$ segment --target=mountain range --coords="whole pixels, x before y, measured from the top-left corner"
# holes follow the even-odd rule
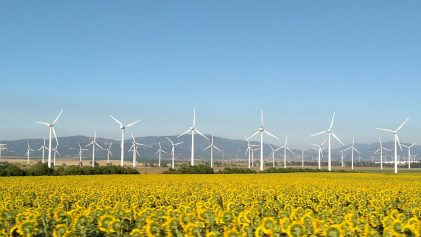
[[[247,142],[243,140],[236,140],[219,137],[214,137],[214,144],[224,152],[214,151],[214,160],[220,160],[247,159],[246,152],[247,146]],[[21,140],[4,141],[0,141],[0,144],[6,144],[7,149],[2,152],[2,156],[13,157],[26,157],[27,142],[34,151],[31,153],[30,157],[42,157],[42,152],[37,150],[43,145],[43,139],[19,139]],[[171,145],[165,136],[148,136],[146,137],[137,137],[136,142],[144,144],[149,147],[143,147],[139,149],[140,159],[151,160],[157,157],[155,153],[159,147],[158,143],[160,142],[163,150],[168,153],[163,155],[163,159],[170,159]],[[92,151],[91,147],[84,147],[88,144],[92,141],[92,137],[80,136],[71,136],[67,137],[58,137],[59,144],[58,151],[62,157],[76,157],[79,151],[78,143],[88,150],[83,152],[83,157],[91,157]],[[190,160],[191,140],[191,136],[186,135],[179,138],[172,136],[167,136],[175,142],[182,142],[184,143],[176,147],[176,158]],[[374,153],[380,147],[377,142],[372,144],[355,144],[355,147],[359,150],[362,161],[369,161],[379,159],[379,155]],[[210,152],[209,150],[204,151],[203,149],[210,145],[209,141],[200,136],[195,136],[195,156],[199,159],[208,159]],[[108,148],[112,142],[111,150],[113,155],[113,159],[119,159],[120,155],[120,141],[102,138],[97,138],[97,142],[104,148]],[[308,149],[303,152],[307,160],[317,159],[317,151],[313,149]],[[301,150],[290,147],[295,154],[288,153],[288,159],[301,160]],[[346,145],[332,150],[333,153],[332,160],[340,160],[340,151],[350,146]],[[131,152],[127,152],[132,144],[132,138],[125,141],[125,158],[131,159]],[[107,154],[106,150],[100,150],[97,146],[96,151],[96,159],[105,159]],[[265,144],[264,149],[265,158],[271,157],[272,151],[269,144]],[[411,151],[412,156],[421,153],[421,146],[414,146]],[[407,149],[403,147],[398,154],[406,160],[407,154]],[[393,151],[393,142],[385,142],[383,146]],[[387,151],[383,154],[390,160],[393,155],[391,151]],[[351,152],[349,151],[343,153],[345,160],[351,156]],[[283,150],[276,152],[276,158],[283,157]],[[260,151],[255,151],[255,160],[260,156]],[[326,147],[324,153],[324,158],[328,157]],[[254,145],[261,145],[257,142],[250,142]],[[353,158],[358,159],[358,154],[355,153]],[[48,147],[48,140],[46,142]]]

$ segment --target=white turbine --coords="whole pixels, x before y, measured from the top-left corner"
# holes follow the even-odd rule
[[[359,155],[360,153],[355,147],[355,141],[353,138],[353,142],[351,146],[344,150],[344,151],[351,150],[351,168],[353,171],[354,167],[354,151],[358,153]]]
[[[43,150],[42,151],[42,163],[45,163],[45,151],[47,147],[46,146],[45,136],[43,140],[43,144],[37,151]]]
[[[195,108],[194,110],[193,119],[193,123],[192,127],[191,127],[186,131],[178,136],[177,136],[178,138],[190,132],[191,132],[192,141],[191,148],[191,166],[194,166],[194,138],[195,132],[196,132],[203,137],[208,140],[210,139],[208,138],[199,131],[196,127],[196,121]]]
[[[304,168],[304,159],[305,161],[304,155],[304,151],[305,150],[301,149],[302,161],[302,168]]]
[[[170,139],[167,137],[167,140],[171,143],[172,147],[171,154],[172,158],[171,167],[173,170],[175,167],[175,146],[182,144],[184,142],[175,143]]]
[[[415,146],[417,143],[416,141],[415,143],[414,143],[411,145],[410,146],[402,145],[403,146],[408,149],[408,169],[411,169],[411,148]]]
[[[132,126],[141,121],[142,120],[138,120],[134,122],[127,125],[123,125],[123,123],[116,119],[114,116],[110,115],[109,115],[119,126],[121,130],[121,158],[120,165],[123,166],[124,164],[124,151],[125,153],[124,146],[124,137],[125,129]]]
[[[287,159],[287,151],[288,151],[292,154],[294,154],[294,152],[289,148],[287,144],[288,138],[286,137],[284,145],[278,148],[277,150],[279,150],[283,149],[284,151],[284,169],[288,168],[287,167],[286,161]]]
[[[163,150],[162,149],[160,141],[158,144],[159,144],[159,148],[157,152],[154,153],[157,154],[158,154],[158,167],[161,167],[161,153],[168,154]]]
[[[348,150],[346,148],[345,150],[341,150],[341,166],[343,169],[344,165],[344,151]]]
[[[4,147],[7,145],[5,144],[0,144],[0,161],[2,158],[2,151],[6,150],[8,148]]]
[[[265,130],[264,125],[263,113],[261,109],[261,125],[256,133],[252,134],[248,139],[248,140],[257,135],[260,134],[260,171],[263,171],[264,169],[264,160],[263,147],[264,141],[263,143],[264,134],[266,134],[273,137],[278,140],[280,139],[278,138],[269,132]]]
[[[321,169],[321,157],[323,157],[323,146],[326,142],[327,141],[326,139],[319,145],[315,144],[311,144],[316,148],[313,149],[317,150],[318,154],[318,169]]]
[[[53,155],[53,166],[56,166],[56,156],[57,154],[61,157],[60,153],[58,151],[58,144],[57,142],[57,146],[51,150],[54,152]],[[49,151],[50,153],[50,149],[49,148],[45,148]]]
[[[133,153],[132,167],[135,168],[136,166],[137,158],[136,160],[136,155],[137,155],[141,156],[140,155],[138,151],[138,148],[141,146],[146,147],[150,147],[144,144],[138,143],[137,143],[133,134],[132,132],[131,134],[132,138],[133,142],[132,140],[132,145],[129,150],[130,151],[134,152]]]
[[[272,167],[275,168],[275,152],[279,149],[272,146],[270,146],[270,147],[272,151]]]
[[[344,145],[342,141],[332,132],[332,128],[334,123],[335,113],[333,113],[333,114],[330,126],[327,130],[311,135],[311,136],[315,136],[323,134],[328,134],[328,171],[332,171],[332,167],[331,165],[332,161],[331,156],[331,136],[332,136],[343,145]]]
[[[383,147],[382,143],[380,138],[379,137],[379,142],[380,146],[378,150],[375,153],[375,154],[380,153],[380,164],[382,170],[383,168],[383,150],[390,151],[392,151],[388,149]]]
[[[52,142],[52,135],[54,134],[55,137],[57,142],[57,137],[56,135],[55,128],[54,128],[57,122],[63,111],[62,109],[59,114],[56,118],[52,123],[40,122],[36,122],[36,123],[45,125],[49,127],[49,135],[48,158],[48,168],[51,168],[51,156],[52,146],[51,148]]]
[[[213,149],[215,149],[221,152],[222,152],[221,149],[220,149],[214,145],[214,137],[212,133],[211,144],[209,146],[203,149],[204,150],[210,149],[210,164],[212,169],[213,167]]]
[[[92,167],[95,167],[95,146],[97,146],[101,149],[104,150],[96,141],[96,132],[95,130],[93,140],[87,145],[84,147],[92,146]]]
[[[27,153],[26,151],[27,159],[27,164],[29,164],[30,155],[30,151],[31,152],[35,150],[31,149],[29,144],[27,141]]]
[[[110,156],[114,156],[113,155],[111,151],[112,143],[110,143],[110,146],[106,149],[105,149],[107,152],[107,164],[110,164]]]
[[[81,167],[82,165],[82,155],[83,151],[89,150],[87,149],[82,148],[82,147],[78,141],[79,150],[78,154],[80,163],[79,163]]]
[[[254,167],[254,152],[253,147],[257,146],[255,145],[251,145],[250,141],[249,141],[246,136],[245,139],[246,140],[248,145],[246,151],[245,155],[249,154],[248,155],[248,167],[249,169],[253,167]]]
[[[399,145],[401,151],[402,149],[397,132],[404,126],[409,119],[408,117],[396,130],[385,129],[381,128],[375,128],[378,130],[389,132],[393,133],[394,135],[394,173],[398,173],[398,161],[397,146]]]

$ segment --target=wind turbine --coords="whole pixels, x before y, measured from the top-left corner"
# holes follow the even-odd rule
[[[250,141],[249,141],[246,136],[245,139],[246,140],[248,145],[246,151],[245,155],[247,155],[248,152],[248,168],[250,169],[252,166],[253,168],[254,158],[252,162],[252,158],[251,158],[253,154],[253,146],[254,146],[256,145],[251,145]]]
[[[315,147],[314,149],[318,151],[318,169],[321,169],[321,157],[323,157],[323,145],[325,144],[327,140],[326,139],[319,145],[315,144],[311,144]]]
[[[171,168],[174,169],[175,167],[175,146],[182,144],[184,142],[175,143],[170,139],[167,137],[167,140],[171,143],[172,147],[171,153],[172,159]]]
[[[208,138],[199,131],[196,127],[196,121],[195,108],[194,110],[193,119],[193,123],[192,127],[191,127],[186,131],[178,136],[178,138],[190,132],[191,132],[192,141],[191,148],[191,166],[194,166],[194,138],[195,132],[196,132],[203,137],[208,140],[210,139]]]
[[[400,148],[402,151],[402,148],[399,139],[398,134],[397,134],[400,129],[404,126],[409,119],[408,117],[396,130],[385,129],[381,128],[375,128],[378,130],[389,132],[393,133],[394,135],[394,173],[398,173],[398,160],[397,147],[398,143]]]
[[[351,167],[353,171],[354,168],[354,151],[358,153],[359,155],[360,153],[355,147],[355,141],[353,138],[353,142],[352,144],[349,148],[344,150],[344,151],[349,150],[351,150]]]
[[[120,165],[123,166],[124,164],[124,137],[125,129],[134,125],[141,121],[142,120],[138,120],[134,122],[127,125],[123,125],[123,123],[122,123],[113,116],[110,114],[109,116],[120,126],[121,132],[121,160]]]
[[[58,156],[62,157],[60,153],[58,151],[58,147],[56,147],[52,150],[54,150],[54,166],[56,166],[56,155],[60,155]]]
[[[380,161],[381,169],[383,169],[383,150],[390,151],[392,151],[388,149],[383,147],[382,143],[380,138],[379,137],[380,148],[374,153],[376,154],[380,152]]]
[[[45,136],[43,140],[43,144],[38,150],[38,151],[42,150],[42,163],[46,162],[45,161],[45,151],[47,147],[46,146]]]
[[[341,166],[343,169],[344,165],[344,151],[349,150],[347,149],[343,150],[341,150]]]
[[[410,146],[402,145],[403,146],[408,149],[408,169],[411,169],[411,148],[415,146],[417,143],[416,141],[415,143],[414,143],[411,145]]]
[[[78,154],[80,162],[80,166],[82,166],[82,152],[88,150],[88,149],[81,148],[83,147],[79,144],[81,143],[78,143],[79,149],[79,153]]]
[[[330,126],[327,130],[311,135],[312,136],[317,136],[323,134],[328,134],[328,171],[332,171],[331,162],[331,138],[332,136],[343,145],[344,145],[342,141],[332,132],[332,128],[334,123],[335,113],[333,113],[333,115]]]
[[[294,154],[294,153],[287,145],[288,138],[286,137],[284,145],[278,148],[277,150],[285,149],[284,150],[284,167],[286,170],[287,166],[286,163],[287,149],[290,153]]]
[[[0,161],[2,157],[2,151],[6,150],[6,146],[5,148],[6,144],[0,144]]]
[[[248,138],[248,140],[257,135],[260,134],[260,171],[262,171],[264,170],[264,166],[263,147],[264,142],[263,141],[264,135],[265,133],[270,136],[274,137],[275,139],[279,140],[279,138],[278,138],[269,132],[265,130],[264,125],[263,113],[261,109],[261,125],[256,133],[255,133]]]
[[[162,151],[161,144],[159,141],[158,145],[159,143],[159,148],[157,152],[154,153],[157,154],[158,154],[158,166],[161,167],[161,153],[167,154],[166,153],[163,149]]]
[[[49,135],[48,158],[48,168],[51,168],[51,154],[52,148],[51,150],[52,139],[52,134],[54,134],[57,142],[57,137],[56,135],[55,128],[54,128],[63,111],[62,109],[59,114],[56,118],[52,123],[40,122],[36,122],[36,123],[45,125],[49,127]]]
[[[29,144],[27,141],[27,153],[26,151],[27,159],[27,164],[29,164],[30,155],[30,151],[31,152],[35,150],[31,149]]]
[[[211,144],[207,147],[202,150],[205,150],[210,149],[211,156],[210,157],[211,161],[210,159],[211,168],[213,168],[213,149],[215,149],[221,152],[222,152],[221,149],[220,149],[214,145],[214,137],[212,133],[212,135]]]
[[[302,161],[302,167],[304,167],[304,151],[305,150],[301,149]]]
[[[272,167],[275,168],[275,152],[276,152],[278,148],[276,148],[272,146],[270,146],[270,147],[272,151],[272,164],[273,162]]]
[[[96,132],[95,130],[93,140],[87,145],[84,147],[92,146],[92,167],[95,167],[95,146],[97,146],[101,149],[104,150],[96,141]]]
[[[111,142],[109,148],[106,149],[107,153],[107,164],[111,163],[110,162],[110,156],[114,156],[113,155],[111,151],[112,144]]]
[[[136,154],[140,156],[139,151],[138,153],[138,148],[139,146],[150,147],[145,145],[146,144],[137,143],[133,134],[132,132],[131,135],[133,140],[132,145],[129,150],[133,152],[133,156],[132,167],[135,168],[136,166]]]

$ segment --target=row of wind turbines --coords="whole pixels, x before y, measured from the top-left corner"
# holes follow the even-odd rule
[[[248,155],[248,166],[252,169],[254,162],[254,151],[260,150],[260,171],[264,171],[264,157],[263,153],[264,139],[265,134],[270,136],[278,140],[281,140],[264,128],[263,110],[260,110],[261,120],[260,126],[257,131],[250,136],[246,138],[248,146],[246,152]],[[48,148],[45,143],[37,150],[42,150],[43,154],[43,163],[44,161],[44,153],[48,150],[48,167],[51,168],[52,162],[55,164],[56,154],[60,155],[58,152],[58,142],[55,127],[63,111],[62,109],[58,115],[52,123],[42,122],[36,122],[36,123],[47,126],[49,130]],[[344,144],[333,131],[333,127],[335,118],[334,112],[332,118],[329,128],[310,136],[317,136],[327,134],[327,138],[320,144],[312,144],[318,153],[318,167],[321,168],[321,157],[323,154],[323,147],[327,142],[328,156],[328,170],[332,172],[332,137],[344,146]],[[195,163],[195,134],[198,134],[207,140],[211,140],[211,144],[203,150],[210,150],[211,166],[213,168],[213,150],[223,151],[213,144],[213,134],[211,139],[205,136],[196,126],[196,113],[194,109],[193,114],[193,123],[191,127],[176,137],[180,137],[189,133],[191,134],[192,141],[191,144],[191,159],[190,163],[193,167]],[[409,146],[401,145],[398,135],[398,131],[405,125],[409,118],[408,118],[395,130],[379,128],[375,129],[392,133],[394,137],[394,172],[398,173],[398,157],[397,152],[398,146],[402,151],[402,146],[408,149],[409,165],[410,166],[411,149],[416,143]],[[135,121],[126,125],[112,115],[109,115],[111,119],[115,121],[121,130],[121,146],[120,165],[123,166],[124,162],[124,153],[125,130],[140,122],[141,120]],[[104,148],[96,142],[96,131],[93,138],[93,141],[84,147],[92,146],[92,164],[94,167],[95,151],[96,147],[107,151],[107,163],[112,155],[111,148],[112,142],[108,148]],[[272,150],[272,165],[275,166],[275,152],[283,149],[284,155],[284,168],[286,168],[286,157],[287,152],[294,153],[287,144],[288,138],[286,137],[284,145],[277,148],[270,146]],[[133,143],[129,150],[133,153],[133,167],[136,167],[136,155],[139,155],[138,148],[142,146],[147,147],[146,145],[137,143],[132,133]],[[355,147],[354,139],[352,145],[348,148],[341,151],[341,166],[344,166],[343,156],[343,152],[351,150],[352,158],[351,162],[352,170],[354,167],[354,151],[359,154],[359,152]],[[175,147],[183,143],[182,142],[176,143],[167,137],[168,140],[171,144],[171,167],[174,168],[175,164]],[[383,146],[380,140],[380,148],[375,152],[380,154],[380,159],[381,169],[383,169],[383,151],[391,151]],[[249,140],[260,134],[260,147],[251,144]],[[159,167],[161,164],[161,153],[166,154],[159,142],[159,148],[156,153],[159,157]],[[82,152],[88,150],[79,144],[79,158],[82,162]],[[33,151],[28,144],[27,151],[27,157],[29,163],[29,154]],[[55,147],[52,149],[52,143],[53,135],[55,140]],[[1,156],[1,151],[5,149],[0,143],[0,158]],[[304,152],[302,149],[302,157]]]

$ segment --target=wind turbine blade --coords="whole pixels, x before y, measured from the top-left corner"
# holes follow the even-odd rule
[[[59,154],[58,150],[55,150],[55,152],[59,155],[57,156],[62,157],[60,153]]]
[[[49,126],[51,125],[49,123],[41,122],[35,122],[35,123],[44,125]]]
[[[185,142],[181,142],[174,144],[174,146],[176,146],[184,143]]]
[[[274,137],[275,139],[280,140],[279,138],[269,132],[265,130],[263,131],[270,136]]]
[[[381,148],[379,148],[379,149],[375,151],[375,153],[376,155],[379,151],[380,153]]]
[[[253,137],[259,134],[260,132],[260,130],[256,132],[247,139],[247,141],[251,139]]]
[[[203,151],[208,149],[211,148],[212,145],[209,145],[209,146],[203,149]]]
[[[335,113],[334,111],[331,122],[329,129],[330,130],[331,130],[333,126],[335,117]]]
[[[409,116],[398,128],[396,131],[399,131],[406,123],[409,119]]]
[[[130,127],[140,122],[142,120],[140,119],[136,121],[127,125],[126,126],[126,127]]]
[[[171,140],[167,137],[166,138],[173,146],[174,144],[172,140]]]
[[[161,150],[162,153],[167,154],[164,150]]]
[[[137,155],[141,156],[140,155],[140,152],[139,154],[138,150],[136,150]]]
[[[178,138],[190,132],[192,130],[190,129],[187,130],[181,134],[176,137]]]
[[[287,150],[293,154],[295,153],[288,147],[286,147]]]
[[[78,145],[81,150],[82,148],[79,142],[78,141]]]
[[[132,132],[131,131],[131,135],[134,143],[135,141],[136,143],[135,138]]]
[[[352,147],[354,151],[355,151],[359,154],[361,153],[354,147]]]
[[[333,133],[332,132],[333,137],[337,140],[343,145],[345,144]]]
[[[411,148],[417,144],[417,142],[413,143],[410,147]]]
[[[222,150],[215,146],[214,147],[215,149],[221,152]]]
[[[208,140],[210,139],[208,138],[204,135],[197,129],[195,129],[196,132],[203,137]]]
[[[263,112],[261,108],[261,127],[265,126],[264,125],[264,121]]]
[[[327,133],[327,131],[323,131],[315,134],[310,135],[312,136],[316,136]]]
[[[323,146],[327,141],[327,139],[325,139],[320,146]]]
[[[107,149],[105,149],[96,142],[95,143],[100,149],[105,150]]]
[[[196,123],[196,116],[195,109],[194,107],[193,120],[193,127],[195,127]]]
[[[122,123],[113,116],[110,114],[109,115],[110,117],[122,127],[124,126]]]
[[[110,149],[109,151],[111,158],[113,155]]]
[[[397,141],[401,151],[402,151],[402,148],[399,138],[397,134],[395,134],[395,138]]]
[[[383,149],[387,151],[392,151],[390,149],[384,148]]]
[[[52,129],[56,142],[56,146],[58,146],[58,140],[55,129],[53,126]]]
[[[112,146],[112,143],[110,143],[110,145],[108,149],[110,150]]]
[[[62,109],[59,114],[56,118],[52,124],[53,125],[55,125],[58,120],[60,117],[63,111],[63,109]]]
[[[384,131],[389,132],[395,132],[393,130],[380,128],[376,128],[376,130]]]
[[[380,147],[382,147],[382,143],[380,137],[379,139]]]

